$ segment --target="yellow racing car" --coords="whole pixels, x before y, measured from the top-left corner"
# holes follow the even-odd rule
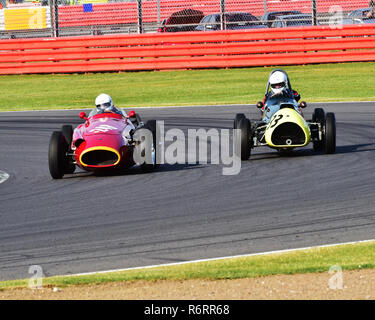
[[[270,95],[270,80],[268,83],[266,91],[267,100],[264,102],[258,102],[257,107],[262,110],[262,116],[260,121],[250,120],[243,114],[237,114],[234,120],[234,129],[239,129],[236,136],[239,140],[242,160],[246,160],[250,158],[252,148],[262,146],[267,146],[277,150],[281,153],[288,153],[298,147],[303,147],[312,142],[314,150],[318,152],[324,151],[327,154],[335,153],[336,147],[336,122],[334,113],[325,113],[322,108],[316,108],[313,113],[311,120],[306,120],[303,114],[302,109],[307,107],[305,102],[298,103],[290,92],[294,92],[291,87],[289,79],[285,71],[278,69],[271,72],[270,78],[274,72],[283,72],[285,75],[287,88],[279,94]]]

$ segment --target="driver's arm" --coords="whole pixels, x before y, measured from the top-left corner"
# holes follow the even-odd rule
[[[270,96],[270,93],[266,94],[264,97],[263,104],[265,105],[267,100]]]

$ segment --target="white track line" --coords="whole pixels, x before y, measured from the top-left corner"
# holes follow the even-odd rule
[[[0,170],[0,184],[4,182],[9,178],[9,174],[8,174],[5,172]]]
[[[224,104],[218,105],[201,105],[179,106],[151,106],[135,107],[137,106],[131,107],[119,107],[125,109],[153,109],[174,108],[186,108],[219,107],[238,107],[247,106],[251,107],[256,105],[254,104],[232,104],[228,105]],[[32,112],[40,112],[73,111],[77,111],[86,109],[88,110],[92,110],[92,107],[84,106],[80,108],[62,109],[29,110],[9,111],[0,111],[0,115],[2,113],[6,114],[9,113]],[[362,103],[375,103],[375,101],[339,101],[337,102],[311,102],[308,104],[322,104],[326,105],[335,104]]]
[[[375,239],[367,240],[351,242],[325,245],[292,249],[265,252],[261,253],[248,254],[244,255],[239,255],[222,257],[205,259],[195,260],[182,262],[163,264],[146,266],[129,268],[122,269],[118,269],[102,271],[67,275],[53,276],[56,277],[68,277],[83,276],[99,274],[119,272],[134,270],[144,269],[148,269],[160,267],[164,267],[175,266],[194,263],[207,262],[211,261],[228,259],[241,258],[256,256],[261,256],[275,254],[294,252],[312,249],[317,249],[330,247],[337,246],[349,245],[354,244],[371,242],[375,241]]]

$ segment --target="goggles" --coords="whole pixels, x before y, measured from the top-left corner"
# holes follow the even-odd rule
[[[271,83],[271,87],[275,89],[279,89],[284,87],[286,86],[285,82],[280,82],[282,83],[272,84]]]
[[[110,107],[111,105],[111,103],[109,102],[105,103],[101,104],[95,106],[98,108],[105,109]]]

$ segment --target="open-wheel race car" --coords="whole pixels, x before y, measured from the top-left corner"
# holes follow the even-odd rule
[[[73,130],[72,125],[63,125],[61,131],[54,131],[51,136],[49,146],[49,170],[53,179],[60,179],[66,174],[73,174],[77,166],[87,171],[104,172],[126,169],[134,165],[139,164],[143,172],[149,172],[157,167],[156,154],[156,120],[150,120],[145,123],[142,122],[140,116],[131,110],[128,115],[122,109],[116,109],[120,112],[107,112],[99,113],[97,109],[93,109],[88,116],[83,112],[79,113],[79,117],[86,121]]]
[[[330,154],[335,153],[336,149],[336,125],[335,114],[331,112],[327,113],[321,108],[315,108],[311,120],[306,120],[301,110],[307,106],[306,102],[298,103],[299,97],[296,99],[297,92],[292,89],[289,78],[285,71],[278,69],[271,72],[270,78],[276,72],[282,72],[285,76],[287,88],[280,94],[274,94],[270,93],[270,80],[268,82],[265,98],[265,102],[258,102],[257,106],[261,111],[262,115],[260,120],[251,120],[241,113],[236,115],[234,121],[234,129],[239,129],[237,136],[240,146],[242,160],[248,160],[251,154],[251,149],[261,146],[267,146],[277,150],[282,154],[289,153],[294,149],[298,147],[303,147],[312,142],[314,151]]]

